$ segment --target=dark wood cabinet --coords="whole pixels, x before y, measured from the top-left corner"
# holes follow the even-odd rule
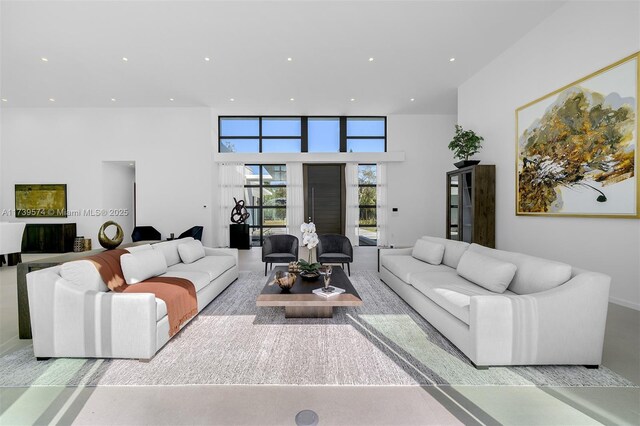
[[[63,223],[55,224],[27,224],[24,232],[22,244],[22,253],[59,253],[72,252],[73,248],[74,240],[76,236],[76,223]]]
[[[447,177],[447,224],[446,235],[448,239],[474,243],[493,248],[495,247],[495,165],[476,165],[448,172]]]

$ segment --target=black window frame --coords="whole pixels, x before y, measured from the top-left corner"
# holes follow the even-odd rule
[[[244,176],[245,182],[243,186],[244,190],[248,188],[258,188],[259,190],[260,206],[250,205],[246,205],[247,209],[252,212],[259,211],[259,226],[249,224],[250,232],[250,246],[253,246],[253,232],[255,229],[259,229],[259,245],[256,247],[262,247],[264,240],[264,228],[286,228],[286,218],[284,225],[278,225],[264,226],[264,216],[263,211],[265,207],[263,194],[264,188],[284,188],[286,192],[287,184],[271,185],[264,185],[263,176],[263,167],[283,166],[286,171],[286,164],[280,164],[264,163],[256,164],[252,163],[250,164],[245,164],[245,167],[258,167],[259,173],[259,185],[248,185],[246,182],[246,175]],[[286,204],[278,206],[266,206],[267,209],[281,209],[285,211],[285,219],[286,217],[286,211],[288,200]]]
[[[329,115],[306,115],[302,116],[292,115],[218,115],[218,153],[224,153],[221,149],[221,140],[245,140],[258,139],[259,143],[258,152],[249,154],[263,153],[263,140],[274,139],[300,139],[300,153],[308,153],[308,122],[309,118],[334,118],[340,120],[340,149],[339,153],[347,153],[347,139],[384,139],[384,152],[387,152],[387,116],[351,116]],[[289,118],[294,119],[299,118],[301,121],[301,136],[263,136],[263,127],[262,123],[263,119],[270,119],[272,118]],[[223,119],[230,119],[228,118],[259,119],[259,132],[258,136],[223,136],[221,133],[221,123]],[[384,120],[384,136],[347,136],[347,123],[348,119],[380,119]],[[297,152],[282,152],[285,153],[299,153]],[[360,151],[360,153],[365,153],[365,151]]]
[[[360,188],[377,188],[377,165],[374,163],[358,163],[358,169],[361,166],[376,166],[376,184],[362,184],[358,180],[358,198],[360,198]],[[370,205],[366,205],[360,204],[360,199],[358,199],[359,212],[358,213],[358,229],[363,225],[360,222],[360,217],[361,209],[366,208],[372,208],[377,209],[377,194],[376,195],[376,204]],[[377,245],[377,226],[378,228],[377,219],[377,211],[376,209],[376,214],[375,223],[372,225],[368,224],[364,227],[370,227],[374,226],[376,229],[376,244],[362,244],[362,240],[360,239],[360,235],[358,235],[358,239],[361,246],[372,246]],[[359,169],[358,174],[359,176]]]

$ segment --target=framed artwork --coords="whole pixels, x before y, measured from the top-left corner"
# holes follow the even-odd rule
[[[56,218],[67,217],[67,188],[66,184],[15,184],[15,201],[16,217],[21,218],[31,218],[52,217]]]
[[[601,70],[517,109],[516,118],[516,215],[640,218],[640,187],[638,177],[638,136],[639,132],[638,107],[640,71],[639,67],[640,53],[636,53]]]

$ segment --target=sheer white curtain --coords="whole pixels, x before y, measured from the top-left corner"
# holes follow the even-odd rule
[[[345,169],[346,199],[346,203],[345,222],[346,220],[345,231],[346,235],[354,246],[359,246],[359,238],[358,234],[359,230],[359,207],[358,184],[358,163],[347,163]]]
[[[387,193],[387,167],[386,163],[377,163],[376,167],[377,169],[376,195],[377,199],[377,206],[376,211],[377,219],[378,235],[377,246],[384,246],[388,245],[389,232],[388,231],[388,216]]]
[[[305,221],[304,214],[304,199],[303,176],[303,167],[302,163],[286,163],[287,183],[287,199],[286,216],[287,232],[300,238],[300,226]]]
[[[219,198],[217,236],[217,245],[221,247],[229,247],[229,228],[231,213],[234,206],[234,197],[238,200],[244,199],[244,163],[221,163],[219,166],[219,177],[218,181],[219,191]]]

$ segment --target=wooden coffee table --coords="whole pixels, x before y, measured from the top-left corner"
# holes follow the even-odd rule
[[[343,288],[345,292],[336,296],[324,297],[311,293],[314,289],[323,287],[323,281],[321,277],[314,281],[305,281],[298,275],[293,287],[287,292],[283,292],[277,284],[269,285],[273,281],[276,271],[287,271],[287,267],[283,266],[274,268],[256,302],[256,306],[284,306],[286,318],[332,318],[334,306],[361,306],[363,302],[358,293],[341,267],[334,266],[331,278],[331,285],[336,287]]]

